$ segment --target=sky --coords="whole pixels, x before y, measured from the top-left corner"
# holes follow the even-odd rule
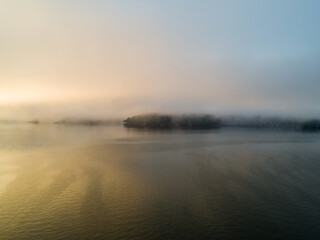
[[[320,117],[320,1],[316,0],[159,0],[27,0],[0,0],[0,119],[66,118],[71,117],[110,118],[130,116],[136,114],[155,112],[178,113],[245,114]]]

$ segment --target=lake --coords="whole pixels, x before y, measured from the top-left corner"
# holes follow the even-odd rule
[[[320,239],[320,134],[274,130],[224,129],[208,131],[139,131],[118,126],[87,126],[42,124],[38,125],[5,123],[0,125],[0,239],[52,240],[67,239],[260,239]]]

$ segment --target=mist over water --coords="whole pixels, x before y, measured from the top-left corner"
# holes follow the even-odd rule
[[[20,124],[0,124],[0,239],[182,239],[315,239],[319,238],[320,211],[319,206],[320,134],[283,131],[231,129],[191,131],[138,131],[117,126],[70,126],[47,124],[40,125]]]
[[[110,118],[116,117],[123,118],[133,115],[152,112],[178,113],[239,114],[254,114],[283,115],[304,117],[320,117],[319,97],[320,33],[318,26],[320,2],[311,0],[291,0],[289,5],[286,0],[253,1],[249,0],[211,1],[207,0],[195,1],[152,1],[142,0],[138,3],[126,0],[122,1],[49,1],[1,0],[0,5],[1,24],[0,54],[0,119],[18,119],[29,120],[35,118],[53,119],[68,117]]]
[[[304,239],[309,240],[320,239],[320,94],[320,1],[310,0],[192,0],[138,0],[105,1],[0,0],[0,240],[27,240],[184,239]]]

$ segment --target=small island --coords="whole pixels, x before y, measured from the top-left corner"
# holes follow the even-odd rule
[[[40,124],[40,121],[36,119],[32,119],[34,120],[29,121],[29,123],[34,124]]]
[[[314,132],[316,131],[320,131],[320,120],[308,120],[310,121],[305,121],[302,125],[302,130],[305,131],[310,131]]]
[[[141,115],[130,117],[125,120],[124,121],[123,125],[128,128],[136,128],[157,129],[215,129],[221,126],[219,119],[211,115],[186,115],[176,116],[157,114],[147,114],[145,115]]]
[[[269,129],[276,129],[293,131],[316,132],[320,131],[320,120],[294,119],[286,119],[274,117],[219,117],[219,118],[209,114],[178,115],[158,114],[144,114],[130,117],[123,121],[123,125],[128,128],[145,129],[205,129],[203,130],[222,128],[220,127],[237,128]]]

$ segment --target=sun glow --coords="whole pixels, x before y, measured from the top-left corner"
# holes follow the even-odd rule
[[[44,102],[58,102],[66,100],[67,97],[73,96],[75,95],[69,92],[71,91],[63,91],[58,89],[48,88],[43,88],[39,87],[37,88],[31,87],[33,88],[15,89],[1,89],[0,92],[0,104],[2,105],[13,104],[19,104],[23,103],[24,104]]]

